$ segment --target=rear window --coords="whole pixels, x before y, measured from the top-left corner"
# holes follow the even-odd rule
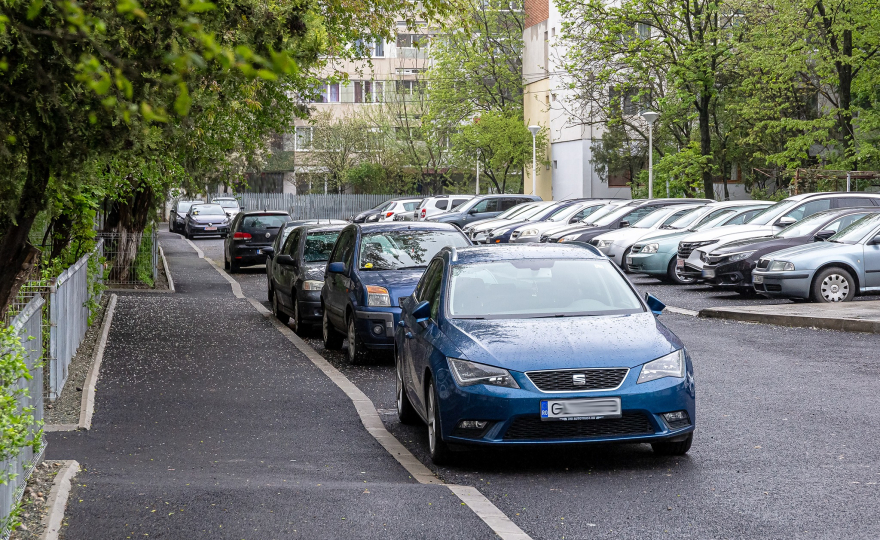
[[[406,211],[411,211],[415,210],[418,206],[419,203],[417,201],[415,202],[407,202],[403,203],[404,209]]]
[[[443,209],[445,210],[447,206],[448,200],[444,199],[440,199],[435,202],[435,207],[439,209]]]
[[[333,231],[331,232],[319,232],[309,233],[306,238],[304,249],[303,258],[305,262],[321,262],[329,260],[330,254],[341,231]]]
[[[290,216],[285,214],[281,215],[275,214],[267,214],[265,215],[251,215],[247,216],[243,219],[242,226],[244,228],[259,229],[273,229],[280,228],[285,223],[290,220]]]
[[[464,247],[469,244],[465,237],[460,233],[455,231],[428,231],[394,230],[362,235],[361,241],[358,267],[367,270],[388,270],[426,267],[431,259],[443,248],[449,246]]]

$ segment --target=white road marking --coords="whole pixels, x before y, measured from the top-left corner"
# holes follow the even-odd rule
[[[113,294],[110,298],[105,316],[102,324],[100,340],[96,349],[93,360],[86,377],[84,386],[84,390],[82,398],[80,418],[78,428],[82,429],[89,430],[91,426],[94,409],[95,392],[105,348],[108,338],[110,328],[115,311],[117,300],[117,295]]]
[[[59,532],[62,526],[65,511],[71,487],[71,479],[79,472],[80,467],[77,461],[73,460],[69,460],[56,475],[46,503],[49,512],[44,517],[42,521],[44,528],[44,532],[40,540],[57,540],[59,537]]]

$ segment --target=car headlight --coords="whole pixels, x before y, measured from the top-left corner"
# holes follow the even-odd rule
[[[558,242],[569,242],[576,241],[580,234],[575,234],[577,235],[570,235],[560,238]]]
[[[608,240],[603,240],[601,239],[596,241],[596,247],[600,248],[606,248],[611,246],[613,242],[614,241]]]
[[[685,375],[685,364],[684,349],[680,349],[674,352],[647,363],[643,365],[638,379],[637,384],[643,383],[662,378],[671,377],[683,378]]]
[[[785,261],[773,261],[770,265],[768,271],[791,271],[795,270],[795,266],[793,263]]]
[[[659,248],[659,244],[657,243],[650,243],[652,244],[647,244],[643,246],[639,253],[649,254],[650,253],[657,253]]]
[[[454,358],[447,358],[450,370],[459,386],[469,386],[478,384],[482,384],[513,388],[520,388],[518,384],[507,370],[501,368]]]
[[[303,282],[302,289],[306,291],[318,291],[322,289],[324,282],[316,280],[307,280]]]
[[[755,253],[755,249],[750,251],[746,251],[733,254],[729,256],[728,261],[731,262],[735,262],[743,260]]]
[[[375,286],[367,286],[367,305],[374,307],[390,307],[391,305],[390,296],[386,288]]]
[[[540,233],[538,229],[528,229],[524,231],[523,231],[520,236],[536,236]]]

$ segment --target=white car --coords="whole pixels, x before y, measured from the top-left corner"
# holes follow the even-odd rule
[[[233,197],[216,197],[210,202],[213,204],[217,204],[222,207],[229,218],[235,217],[241,210],[241,208],[237,199]]]
[[[577,223],[595,214],[615,200],[606,199],[606,200],[597,199],[595,200],[585,200],[562,208],[543,221],[525,224],[513,231],[510,237],[510,243],[535,243],[540,242],[540,238],[543,233]]]
[[[415,197],[411,199],[396,199],[389,202],[379,215],[378,221],[395,221],[397,215],[410,214],[416,210],[423,198],[419,197]]]
[[[424,221],[431,216],[451,211],[473,197],[475,195],[441,195],[428,197],[422,200],[413,214],[414,219],[418,221]]]

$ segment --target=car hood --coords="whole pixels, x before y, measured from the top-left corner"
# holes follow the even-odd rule
[[[729,241],[739,240],[745,238],[761,236],[773,234],[774,230],[773,225],[729,225],[696,232],[690,234],[682,240],[689,242],[693,242],[713,240],[730,236]]]
[[[465,230],[479,232],[486,231],[496,227],[514,223],[514,221],[507,219],[502,219],[490,218],[471,223],[465,227]]]
[[[526,319],[494,319],[486,320],[452,319],[447,321],[446,334],[467,360],[520,371],[593,367],[635,367],[674,351],[682,346],[680,340],[649,312],[630,315]]]
[[[393,270],[371,271],[363,271],[359,272],[360,279],[363,284],[383,287],[388,290],[392,307],[397,307],[399,298],[411,295],[425,270],[423,269],[412,269],[410,270]]]
[[[784,260],[794,262],[797,269],[797,261],[814,261],[814,258],[828,253],[834,251],[847,251],[860,248],[860,244],[847,244],[832,242],[813,242],[808,244],[792,247],[774,252],[769,258],[775,260]]]

